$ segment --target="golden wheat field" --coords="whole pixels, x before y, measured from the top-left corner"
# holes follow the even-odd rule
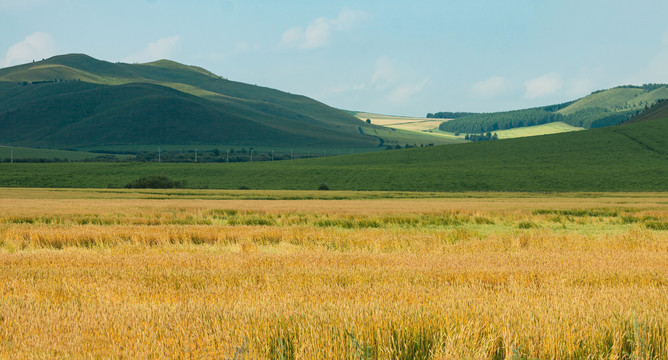
[[[668,359],[668,194],[448,194],[296,192],[44,190],[0,189],[0,359],[599,359]]]

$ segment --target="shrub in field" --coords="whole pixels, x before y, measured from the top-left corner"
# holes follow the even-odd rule
[[[162,175],[153,175],[151,176],[147,176],[141,177],[129,183],[124,186],[126,188],[144,188],[161,189],[184,188],[186,184],[186,181],[181,181],[173,180],[166,176]]]
[[[323,183],[321,183],[318,188],[318,190],[330,190],[327,184]]]

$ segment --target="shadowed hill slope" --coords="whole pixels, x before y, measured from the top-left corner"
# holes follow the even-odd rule
[[[668,100],[663,100],[653,106],[647,110],[635,117],[628,121],[627,123],[634,123],[664,118],[668,118]]]
[[[6,130],[0,134],[0,142],[7,145],[44,146],[59,148],[91,147],[108,145],[197,144],[302,147],[314,146],[370,148],[377,147],[381,142],[377,137],[366,135],[359,128],[373,127],[350,115],[309,98],[272,89],[226,80],[198,67],[188,66],[165,60],[144,64],[108,63],[85,55],[74,54],[58,56],[38,62],[0,69],[0,126]]]

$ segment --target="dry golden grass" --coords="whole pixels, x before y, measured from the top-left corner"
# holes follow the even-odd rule
[[[435,129],[438,129],[439,125],[447,119],[437,119],[413,117],[409,117],[386,115],[367,113],[356,113],[355,116],[364,121],[368,119],[374,124],[391,128],[415,131],[423,131]]]
[[[302,359],[668,359],[668,194],[618,194],[582,197],[561,195],[552,197],[503,194],[482,198],[362,200],[176,200],[134,199],[135,192],[119,193],[108,199],[48,199],[43,191],[1,190],[0,195],[0,358],[87,359],[91,358]]]

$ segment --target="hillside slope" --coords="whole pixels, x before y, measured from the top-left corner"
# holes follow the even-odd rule
[[[466,191],[667,191],[668,173],[668,116],[635,123],[577,132],[488,142],[409,149],[316,159],[257,163],[221,164],[159,164],[155,163],[97,164],[82,163],[60,164],[0,164],[0,186],[67,187],[100,187],[108,184],[119,187],[143,175],[164,174],[178,180],[186,180],[190,186],[235,189],[243,186],[254,189],[317,189],[319,184],[324,183],[335,190]]]
[[[634,123],[647,121],[651,121],[657,119],[668,118],[668,100],[664,100],[659,102],[647,110],[643,112],[637,116],[629,120],[627,123]]]
[[[0,142],[6,145],[41,146],[60,148],[92,148],[96,145],[208,144],[224,145],[304,147],[313,146],[346,147],[377,147],[381,142],[377,137],[365,135],[360,128],[373,127],[350,115],[309,98],[272,89],[226,80],[200,68],[164,60],[146,64],[116,64],[98,60],[85,55],[60,55],[43,61],[0,69],[0,126],[6,130],[0,134]]]
[[[643,86],[623,86],[602,91],[598,91],[578,100],[562,104],[519,110],[493,113],[463,114],[441,124],[439,128],[443,131],[466,133],[482,133],[522,127],[527,127],[556,122],[563,122],[575,127],[596,128],[620,124],[662,99],[668,99],[668,85],[662,84],[648,84]],[[453,113],[428,114],[432,117],[444,117],[459,114]]]

